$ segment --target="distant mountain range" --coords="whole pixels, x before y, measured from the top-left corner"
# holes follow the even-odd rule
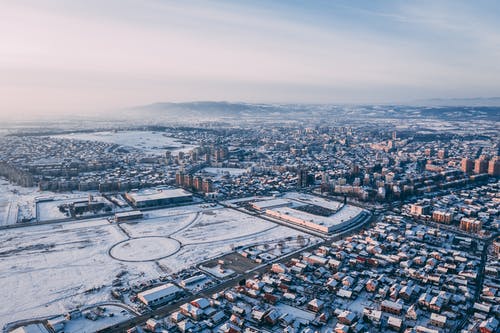
[[[432,99],[420,100],[416,101],[415,105],[438,106],[500,106],[500,97],[489,97],[485,98],[477,97],[475,98],[454,98],[448,99],[436,98]]]
[[[124,111],[131,117],[137,116],[138,114],[164,118],[178,118],[184,120],[190,120],[195,119],[200,121],[209,120],[232,120],[239,119],[243,120],[257,117],[262,118],[289,117],[296,118],[309,113],[316,108],[334,108],[334,106],[319,106],[296,104],[278,105],[280,104],[257,104],[238,102],[228,102],[201,101],[197,102],[171,103],[170,102],[149,104],[149,105],[133,107]]]
[[[177,121],[181,122],[204,121],[255,121],[260,119],[274,121],[300,121],[304,119],[326,119],[325,117],[340,119],[361,119],[378,118],[403,119],[424,118],[450,120],[478,119],[500,121],[500,98],[445,99],[435,99],[417,102],[412,105],[345,105],[323,104],[256,104],[248,103],[207,101],[176,103],[157,103],[135,107],[122,111],[130,118],[138,118],[162,121]]]

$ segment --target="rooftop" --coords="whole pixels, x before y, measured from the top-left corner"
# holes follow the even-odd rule
[[[173,284],[169,283],[162,285],[142,292],[138,294],[138,296],[143,298],[147,301],[149,302],[160,298],[166,296],[171,295],[180,291],[181,291],[181,289]]]
[[[137,202],[153,200],[159,200],[172,198],[183,197],[191,196],[192,194],[186,190],[180,189],[148,189],[135,192],[130,192],[127,194]]]

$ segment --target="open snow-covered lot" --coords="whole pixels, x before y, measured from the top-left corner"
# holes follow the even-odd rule
[[[4,230],[0,236],[0,292],[8,302],[3,302],[0,308],[0,326],[14,320],[60,313],[79,305],[106,300],[110,283],[119,271],[125,268],[133,275],[139,275],[142,270],[154,274],[154,267],[147,267],[143,263],[125,266],[119,262],[114,261],[108,256],[107,251],[110,244],[122,240],[126,237],[113,226],[104,221],[90,221],[62,224],[56,224]]]
[[[262,243],[278,239],[283,239],[287,237],[301,235],[305,237],[310,236],[301,232],[231,209],[218,207],[201,209],[200,206],[193,205],[187,207],[186,212],[176,208],[171,209],[176,215],[168,215],[169,208],[150,215],[148,219],[120,225],[130,237],[137,239],[145,237],[167,237],[180,243],[180,248],[176,249],[175,255],[171,255],[170,249],[165,249],[163,257],[157,251],[152,258],[158,259],[158,263],[165,273],[172,273],[219,255],[232,251],[235,247]],[[142,251],[138,251],[137,257],[144,258]],[[135,260],[135,258],[128,257],[129,260]]]
[[[86,198],[74,198],[76,199],[59,200],[55,200],[41,201],[36,203],[37,217],[37,221],[43,222],[44,221],[50,221],[66,219],[70,217],[69,213],[66,214],[59,209],[59,206],[73,202],[76,200],[83,200]]]
[[[14,224],[19,220],[25,218],[29,219],[33,217],[35,212],[34,205],[34,194],[35,192],[33,188],[25,188],[18,186],[12,185],[4,178],[0,178],[0,226],[5,225]]]
[[[0,177],[0,226],[10,225],[25,221],[45,221],[63,219],[69,218],[59,210],[58,206],[65,201],[70,202],[75,200],[88,198],[88,194],[98,194],[95,192],[81,192],[75,191],[71,192],[57,193],[46,191],[41,191],[34,187],[23,187],[11,184],[4,178]]]
[[[192,205],[148,212],[145,219],[128,223],[112,224],[105,219],[65,222],[4,230],[0,235],[0,292],[7,301],[0,308],[0,326],[16,320],[57,314],[82,305],[87,305],[111,299],[110,292],[113,281],[121,272],[126,271],[123,279],[127,283],[132,284],[176,272],[233,250],[237,246],[258,244],[297,235],[309,236],[298,231],[227,208]]]
[[[104,142],[107,143],[116,144],[128,147],[132,147],[144,151],[142,152],[158,155],[163,155],[166,149],[176,153],[181,151],[186,152],[194,148],[196,145],[183,143],[178,139],[166,136],[165,133],[150,131],[105,131],[101,132],[75,133],[56,135],[51,137],[58,138],[80,140]]]

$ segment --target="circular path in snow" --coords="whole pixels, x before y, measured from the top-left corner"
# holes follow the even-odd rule
[[[151,237],[145,237],[129,239],[118,243],[112,246],[109,251],[109,255],[113,258],[117,260],[129,262],[136,262],[153,261],[167,257],[179,251],[181,245],[178,241],[171,238],[150,236]]]

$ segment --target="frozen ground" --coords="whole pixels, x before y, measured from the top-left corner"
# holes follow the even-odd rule
[[[62,313],[79,305],[87,305],[111,299],[110,292],[112,283],[119,272],[127,271],[123,281],[133,284],[184,269],[233,250],[237,246],[263,243],[301,234],[307,239],[310,235],[226,208],[192,205],[148,212],[145,219],[133,222],[116,224],[103,219],[75,221],[5,230],[0,235],[0,294],[10,302],[4,302],[0,308],[0,327],[10,321]],[[115,259],[108,254],[116,245],[120,258]],[[164,258],[157,260],[156,253],[161,253]],[[129,262],[128,259],[145,261]]]
[[[39,200],[36,203],[36,217],[38,222],[55,221],[71,218],[71,214],[60,211],[59,206],[72,203],[76,201],[87,201],[89,197],[89,193],[75,192],[77,193],[64,194],[60,194],[48,196],[49,200]],[[102,202],[106,205],[113,205],[113,204],[100,195],[94,193],[93,199],[97,201]],[[94,212],[85,212],[81,214],[77,217],[82,217],[91,218],[96,215]],[[115,206],[114,210],[117,212],[131,209],[128,207],[120,208]],[[104,213],[104,211],[102,210],[96,213]]]
[[[102,307],[106,309],[103,316],[94,321],[86,318],[83,316],[79,318],[68,321],[65,322],[64,331],[68,333],[92,333],[105,328],[109,327],[133,317],[131,313],[118,306],[107,305]]]
[[[162,132],[144,131],[120,131],[116,132],[108,131],[103,132],[81,133],[73,133],[61,135],[56,135],[51,137],[80,140],[95,141],[117,144],[124,146],[131,147],[141,150],[146,153],[158,155],[163,155],[167,149],[177,154],[179,151],[187,152],[197,146],[190,144],[184,144],[177,139],[166,136]]]
[[[294,236],[301,234],[306,238],[311,237],[310,235],[282,226],[277,226],[266,231],[255,234],[248,234],[244,236],[203,243],[193,243],[182,247],[178,253],[174,256],[159,260],[159,264],[166,269],[165,273],[174,272],[192,266],[198,263],[218,256],[225,253],[231,252],[235,247],[249,245],[263,242],[267,242],[285,238],[289,236]],[[272,225],[274,223],[267,222]]]
[[[126,239],[117,227],[103,220],[82,221],[5,230],[0,234],[0,292],[8,302],[2,302],[0,309],[0,327],[9,322],[21,319],[62,313],[79,305],[94,303],[108,299],[111,282],[120,271],[127,270],[130,280],[142,278],[142,275],[158,276],[157,268],[152,263],[130,263],[126,265],[109,257],[107,253],[110,245]]]
[[[315,316],[315,313],[287,305],[288,304],[279,303],[276,307],[277,309],[283,313],[287,313],[290,314],[296,318],[304,319],[310,321],[314,320]]]
[[[15,211],[17,207],[10,201],[6,200],[2,200],[1,202],[0,200],[0,220],[2,225],[5,224],[12,224],[11,220],[14,218],[10,216],[13,215],[18,215],[11,212],[13,208]]]
[[[199,217],[190,227],[175,234],[175,238],[185,244],[195,244],[240,238],[246,235],[254,235],[277,227],[277,225],[255,217],[247,215],[231,209],[220,209],[216,210],[202,212]]]
[[[36,201],[42,199],[46,199],[63,200],[79,198],[88,198],[89,192],[56,193],[47,191],[40,191],[35,187],[31,187],[27,188],[10,184],[6,179],[0,177],[0,226],[4,225],[13,224],[20,222],[24,219],[29,220],[37,218]],[[63,219],[67,217],[58,211],[58,207],[52,207],[55,202],[41,205],[48,205],[48,209],[41,212],[41,220]]]
[[[35,212],[34,205],[34,198],[36,194],[36,188],[24,188],[19,186],[11,185],[5,178],[0,178],[0,226],[10,224],[15,224],[19,218],[20,221],[24,217],[28,218],[34,217]]]
[[[153,260],[172,255],[180,249],[180,243],[173,239],[164,237],[145,237],[143,238],[134,238],[117,244],[111,249],[110,253],[113,257],[123,261],[132,261],[136,262]]]
[[[67,215],[59,210],[59,206],[64,204],[68,204],[76,200],[74,199],[68,199],[64,200],[56,200],[44,201],[36,203],[37,217],[37,221],[41,222],[48,221],[52,221],[57,220],[66,219],[70,217],[69,213]],[[79,198],[75,198],[78,200],[85,200],[84,196]]]
[[[232,251],[235,247],[261,243],[298,235],[300,234],[307,238],[310,235],[266,221],[254,216],[250,216],[232,209],[218,207],[212,208],[202,208],[198,205],[193,205],[180,208],[164,209],[160,211],[154,211],[148,218],[138,222],[126,223],[120,225],[131,238],[138,238],[150,236],[163,237],[168,237],[179,242],[182,247],[173,255],[157,261],[165,273],[172,273],[228,252]]]

